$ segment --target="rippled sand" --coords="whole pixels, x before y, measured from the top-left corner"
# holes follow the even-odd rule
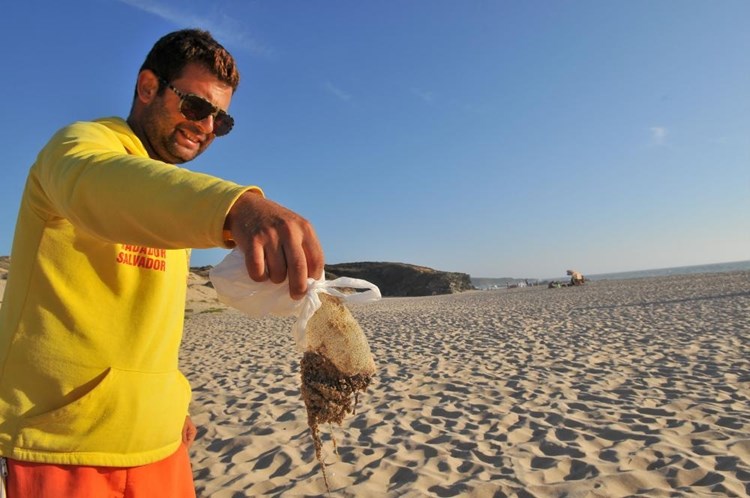
[[[584,287],[553,289],[538,287],[421,298],[393,298],[351,308],[367,335],[380,369],[372,386],[360,400],[358,412],[333,430],[340,454],[335,455],[323,429],[332,496],[519,496],[523,497],[742,496],[750,495],[750,272],[740,272],[587,283]],[[249,319],[212,301],[211,293],[193,280],[181,364],[195,391],[191,411],[200,433],[191,453],[198,492],[201,497],[284,496],[316,496],[325,492],[299,392],[299,357],[293,345],[290,319]]]

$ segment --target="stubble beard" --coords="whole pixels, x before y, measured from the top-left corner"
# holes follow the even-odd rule
[[[154,158],[170,164],[182,164],[193,160],[207,148],[208,144],[203,142],[197,150],[193,151],[180,146],[177,140],[178,128],[170,122],[168,111],[161,106],[151,105],[143,118],[143,129]]]

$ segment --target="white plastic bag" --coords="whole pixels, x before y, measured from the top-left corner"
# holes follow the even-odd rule
[[[289,295],[288,281],[277,284],[270,281],[254,282],[247,273],[244,255],[235,248],[216,266],[210,270],[209,275],[220,301],[252,317],[260,317],[271,315],[283,317],[295,316],[297,319],[293,327],[293,335],[300,353],[306,350],[305,328],[308,321],[321,305],[318,294],[322,292],[335,296],[347,303],[361,303],[375,301],[381,298],[381,293],[377,286],[364,280],[346,277],[342,277],[331,281],[308,279],[308,292],[301,300],[293,300]],[[344,293],[339,290],[344,288],[353,289],[367,289],[363,292]]]

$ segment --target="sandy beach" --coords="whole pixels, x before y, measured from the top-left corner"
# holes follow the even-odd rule
[[[536,287],[419,298],[392,298],[350,308],[368,336],[379,370],[373,384],[360,399],[358,409],[341,427],[323,429],[332,496],[620,497],[631,496],[746,496],[750,494],[750,272],[591,282],[582,287],[555,289]],[[194,278],[190,287],[181,366],[195,389],[191,412],[200,432],[191,452],[199,497],[314,496],[326,493],[299,393],[299,357],[290,334],[291,319],[251,319],[214,302],[211,290]],[[332,448],[331,432],[338,443],[338,456]]]

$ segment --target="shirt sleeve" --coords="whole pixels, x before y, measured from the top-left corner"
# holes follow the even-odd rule
[[[225,246],[222,231],[227,213],[238,197],[248,190],[262,192],[258,187],[241,185],[212,176],[196,172],[128,152],[115,131],[99,123],[76,123],[60,130],[41,152],[29,175],[30,188],[35,193],[29,197],[33,211],[51,224],[58,218],[66,219],[77,228],[108,241],[171,249]]]

